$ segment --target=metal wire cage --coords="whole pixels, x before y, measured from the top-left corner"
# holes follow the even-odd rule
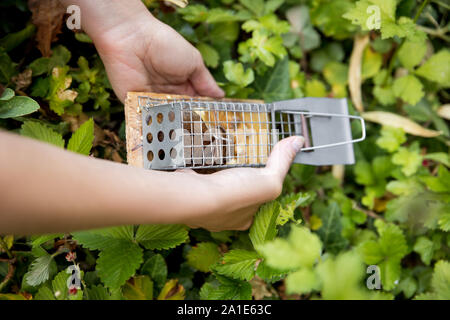
[[[349,124],[350,119],[359,117],[347,115],[347,108],[335,109],[339,113],[311,112],[306,106],[284,107],[290,101],[270,104],[260,103],[209,101],[191,99],[187,100],[173,100],[153,99],[149,97],[139,97],[139,106],[142,112],[144,167],[150,169],[168,170],[182,168],[206,169],[210,168],[253,167],[264,166],[274,145],[281,139],[294,135],[302,135],[305,139],[302,157],[297,156],[295,161],[301,163],[322,164],[322,162],[349,163],[353,162],[353,149],[347,145],[364,139],[364,129],[362,138],[352,140]],[[345,135],[331,135],[318,134],[318,124],[311,119],[316,118],[329,119],[320,125],[324,131],[327,124],[338,128]],[[320,152],[323,148],[333,148],[337,151],[341,150],[341,155],[330,161],[331,154]],[[339,99],[323,100],[327,109],[333,100],[342,101]],[[335,136],[342,140],[336,142]],[[307,152],[314,155],[306,156]],[[361,118],[363,128],[365,124]]]

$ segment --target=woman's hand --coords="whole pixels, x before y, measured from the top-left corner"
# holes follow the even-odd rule
[[[298,136],[288,138],[279,142],[272,151],[265,168],[258,169],[252,168],[240,168],[224,170],[210,175],[199,175],[191,170],[180,170],[178,174],[187,175],[194,175],[203,181],[206,192],[197,199],[198,203],[188,203],[193,207],[202,208],[205,203],[209,203],[207,211],[199,210],[192,212],[189,216],[185,216],[177,223],[183,223],[195,228],[200,227],[213,231],[232,230],[246,230],[251,226],[254,215],[261,204],[275,199],[280,195],[284,179],[296,154],[303,147],[304,139]]]
[[[116,94],[123,103],[128,91],[143,91],[184,94],[193,96],[198,95],[220,98],[224,96],[224,92],[220,89],[204,64],[200,52],[188,42],[172,28],[153,17],[140,0],[125,1],[113,0],[108,1],[102,0],[91,1],[79,0],[75,2],[81,6],[82,20],[82,27],[92,38],[105,66],[109,79]]]

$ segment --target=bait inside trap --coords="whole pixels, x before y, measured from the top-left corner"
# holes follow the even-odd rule
[[[138,114],[141,124],[141,138],[142,166],[147,169],[169,170],[181,168],[203,169],[210,168],[254,167],[264,166],[274,145],[281,139],[298,134],[305,138],[305,144],[293,162],[314,165],[354,164],[353,143],[364,140],[365,136],[364,120],[356,116],[349,115],[346,99],[316,98],[305,98],[269,103],[246,101],[216,101],[186,97],[170,97],[166,99],[149,94],[137,94],[136,98]],[[355,119],[361,121],[361,138],[353,139],[350,122]],[[127,144],[129,139],[128,120],[127,122]]]

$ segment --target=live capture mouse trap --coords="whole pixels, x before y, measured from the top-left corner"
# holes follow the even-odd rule
[[[260,167],[265,165],[272,149],[278,141],[289,136],[297,135],[305,137],[305,144],[295,158],[294,163],[317,165],[354,164],[353,143],[365,140],[365,124],[361,117],[349,115],[346,99],[319,98],[304,98],[268,103],[251,100],[212,100],[205,98],[149,93],[129,93],[126,104],[126,125],[128,164],[148,169],[171,170],[184,168],[201,169],[211,169],[241,167]],[[362,134],[360,138],[352,139],[351,120],[360,121]]]

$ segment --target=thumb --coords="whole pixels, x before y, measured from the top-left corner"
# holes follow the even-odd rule
[[[300,150],[304,143],[304,138],[301,136],[294,136],[284,139],[277,143],[271,153],[266,165],[266,170],[271,171],[279,176],[282,182],[286,175],[289,170],[290,166],[296,155]]]
[[[190,77],[190,81],[192,86],[195,90],[198,95],[216,98],[224,98],[224,91],[221,89],[219,87],[210,73],[204,64],[201,56],[194,71]]]

